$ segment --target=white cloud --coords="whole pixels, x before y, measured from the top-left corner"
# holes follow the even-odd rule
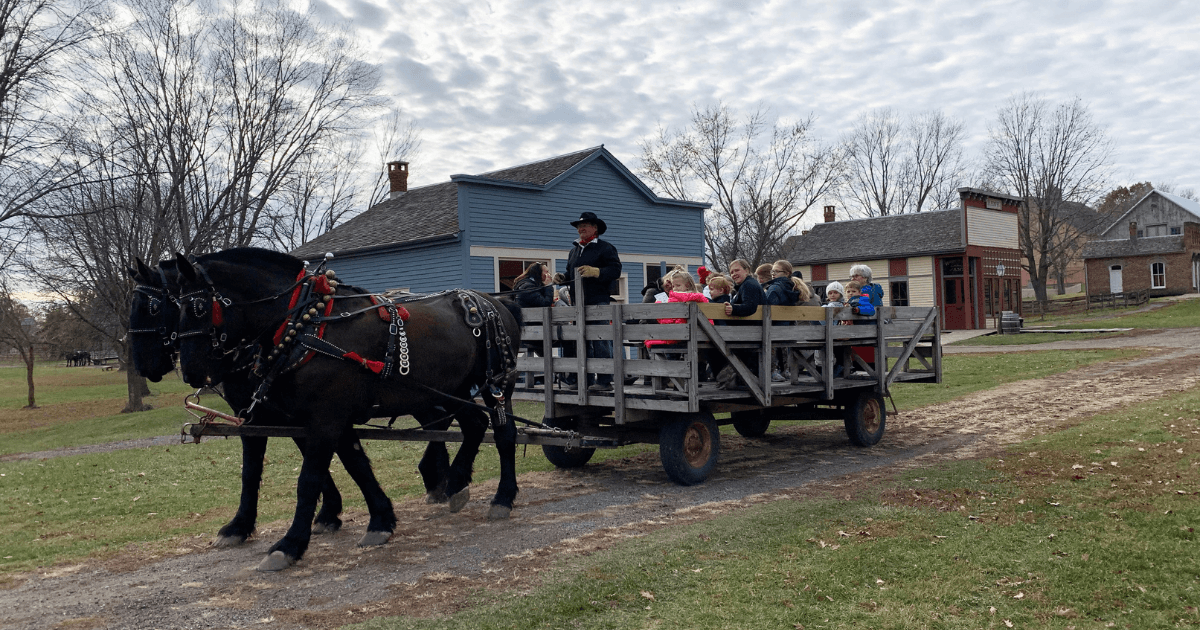
[[[762,102],[787,119],[817,114],[819,132],[835,139],[865,110],[886,105],[902,112],[937,108],[966,121],[973,152],[982,147],[996,107],[1014,93],[1033,90],[1056,102],[1079,95],[1108,128],[1117,148],[1118,185],[1146,179],[1200,189],[1200,168],[1194,149],[1200,134],[1200,84],[1195,80],[1200,29],[1193,7],[1179,2],[928,2],[673,2],[617,3],[580,0],[567,4],[512,0],[472,3],[420,0],[394,4],[378,0],[320,0],[319,13],[349,19],[383,68],[387,87],[423,128],[423,148],[412,173],[415,185],[443,181],[452,173],[480,172],[604,144],[632,168],[637,168],[638,140],[659,124],[684,125],[692,105],[723,101],[745,111]]]

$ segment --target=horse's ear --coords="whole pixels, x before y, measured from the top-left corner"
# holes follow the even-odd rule
[[[125,265],[125,271],[128,276],[136,282],[142,282],[142,278],[139,276],[139,272],[133,268]]]
[[[145,281],[149,281],[156,276],[151,269],[139,258],[135,258],[138,277],[134,278]]]
[[[176,262],[178,270],[181,275],[186,281],[193,282],[197,280],[197,275],[192,264],[185,255],[181,253],[176,253]]]

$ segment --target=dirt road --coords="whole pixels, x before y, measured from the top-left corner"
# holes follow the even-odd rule
[[[1196,386],[1200,379],[1200,330],[1187,330],[1122,339],[1100,340],[1112,347],[1151,348],[1136,358],[1095,365],[1044,379],[1014,383],[890,418],[884,442],[871,449],[851,448],[839,424],[792,426],[774,430],[763,440],[724,436],[718,471],[705,484],[684,488],[669,482],[653,454],[589,466],[579,470],[522,475],[521,493],[510,521],[486,522],[486,501],[495,490],[495,482],[478,484],[471,492],[476,499],[460,514],[451,515],[446,508],[412,500],[396,504],[399,528],[389,544],[368,550],[353,547],[366,525],[365,514],[349,514],[341,533],[316,539],[301,564],[277,575],[254,571],[267,547],[287,528],[284,522],[263,524],[255,538],[239,549],[210,549],[211,535],[182,541],[171,553],[157,557],[132,549],[112,561],[66,566],[20,576],[15,587],[0,592],[0,626],[13,629],[88,628],[259,628],[333,627],[382,615],[424,615],[451,611],[462,605],[462,594],[474,587],[520,590],[531,587],[549,561],[605,547],[623,539],[768,501],[833,493],[848,493],[894,471],[942,461],[975,457],[1094,414]],[[1041,351],[1056,344],[1034,346]]]

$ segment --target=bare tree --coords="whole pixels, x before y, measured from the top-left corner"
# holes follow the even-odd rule
[[[870,111],[860,116],[844,142],[847,155],[847,174],[842,191],[843,203],[864,216],[883,216],[951,206],[958,200],[955,191],[960,184],[966,169],[963,156],[964,124],[936,110],[914,114],[905,121],[890,107]]]
[[[267,241],[287,209],[280,200],[285,187],[302,181],[303,166],[345,136],[361,134],[362,122],[383,102],[377,94],[378,74],[352,45],[353,38],[269,0],[250,5],[218,6],[183,0],[126,0],[126,21],[109,30],[95,47],[90,80],[93,87],[81,100],[80,116],[89,130],[70,145],[85,166],[86,182],[44,200],[76,214],[37,220],[35,230],[46,254],[27,266],[33,274],[120,352],[123,366],[128,367],[127,318],[132,285],[124,273],[137,257],[154,262],[177,250],[191,254]],[[128,412],[142,409],[146,382],[130,368]],[[87,308],[77,299],[89,295]]]
[[[389,181],[384,165],[389,162],[398,160],[411,162],[419,153],[421,142],[419,129],[414,121],[404,117],[400,110],[393,110],[381,119],[381,123],[373,129],[373,138],[378,160],[375,164],[373,192],[370,197],[369,207],[387,199],[390,189]]]
[[[71,136],[70,125],[58,115],[59,89],[69,73],[70,55],[94,37],[103,18],[102,2],[86,0],[0,0],[0,226],[8,226],[15,218],[40,215],[54,210],[36,207],[45,196],[71,183],[78,174],[79,167],[64,157],[63,143]]]
[[[36,322],[29,308],[14,297],[10,278],[6,275],[0,275],[0,349],[16,351],[26,368],[27,392],[27,408],[36,408],[34,373],[37,332]]]
[[[1081,237],[1081,230],[1066,219],[1069,204],[1091,204],[1104,192],[1113,148],[1104,129],[1096,123],[1086,105],[1078,98],[1053,106],[1035,95],[1025,93],[1011,97],[998,111],[996,119],[989,131],[990,139],[985,151],[986,168],[1010,193],[1022,199],[1019,217],[1019,240],[1024,265],[1038,300],[1044,309],[1047,298],[1046,285],[1055,254],[1060,250],[1073,248]]]
[[[767,110],[761,106],[739,123],[727,106],[722,104],[693,110],[690,128],[676,132],[661,128],[656,137],[642,140],[642,176],[656,186],[661,194],[678,199],[706,200],[714,203],[706,218],[705,247],[708,262],[717,268],[734,259],[743,258],[754,264],[779,257],[784,239],[795,229],[806,212],[834,189],[844,167],[841,153],[832,146],[821,144],[814,138],[812,118],[790,123],[769,120]]]

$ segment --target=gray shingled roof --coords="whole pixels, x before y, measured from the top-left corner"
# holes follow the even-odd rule
[[[446,182],[412,189],[396,199],[386,200],[296,249],[291,254],[301,258],[318,256],[326,252],[343,253],[456,234],[458,230],[458,214],[457,183]]]
[[[789,238],[784,247],[787,257],[793,264],[810,264],[919,255],[964,250],[961,234],[962,209],[947,210],[815,224],[808,234]]]
[[[1106,258],[1174,253],[1184,251],[1184,244],[1183,235],[1170,235],[1172,236],[1142,237],[1131,241],[1130,239],[1094,240],[1086,243],[1081,253],[1083,258]]]
[[[458,182],[447,182],[413,189],[395,199],[385,200],[339,226],[292,251],[292,255],[302,258],[318,256],[326,252],[342,253],[380,248],[456,234],[458,230]],[[513,167],[481,174],[473,178],[544,186],[603,148],[595,147],[585,150]]]
[[[480,174],[476,177],[500,181],[524,183],[538,185],[546,185],[557,177],[602,148],[603,147],[593,147],[578,152],[499,170]]]

